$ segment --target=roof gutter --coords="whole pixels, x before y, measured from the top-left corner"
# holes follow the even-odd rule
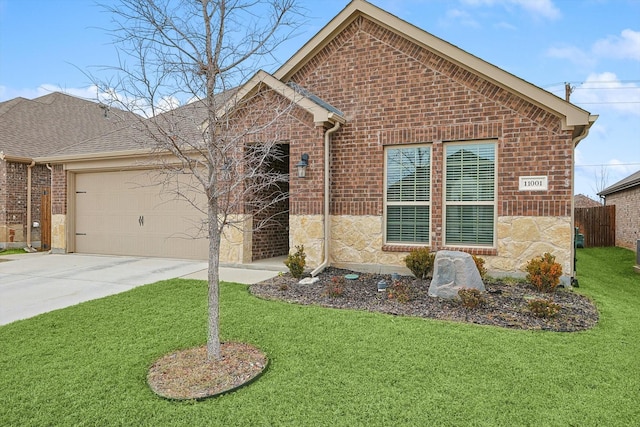
[[[330,225],[330,179],[329,175],[330,171],[330,151],[331,135],[339,129],[341,125],[340,121],[336,121],[333,127],[326,131],[324,137],[324,258],[322,263],[315,269],[311,272],[311,276],[315,277],[319,274],[329,265],[330,249],[330,238],[331,234]]]

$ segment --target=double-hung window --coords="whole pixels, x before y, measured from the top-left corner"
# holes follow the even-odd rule
[[[387,147],[385,153],[385,242],[389,244],[414,244],[429,245],[430,210],[431,146],[420,145],[418,146],[407,146]]]
[[[479,143],[450,143],[445,146],[445,245],[460,246],[494,246],[496,203],[496,145],[492,142],[481,142]]]

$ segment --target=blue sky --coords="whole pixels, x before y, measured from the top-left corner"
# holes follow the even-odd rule
[[[372,3],[484,60],[559,96],[564,97],[564,82],[573,86],[572,102],[600,117],[587,137],[576,150],[576,191],[595,198],[602,178],[610,185],[640,169],[640,0],[371,0]],[[31,99],[57,90],[92,99],[97,96],[84,73],[96,71],[95,66],[117,64],[117,58],[108,33],[110,18],[93,0],[0,0],[0,102],[20,96]],[[300,5],[306,9],[307,23],[298,31],[298,35],[278,51],[277,60],[284,62],[349,2],[334,0],[301,0]]]

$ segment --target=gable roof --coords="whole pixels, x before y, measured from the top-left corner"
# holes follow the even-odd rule
[[[597,117],[555,95],[517,77],[395,16],[363,0],[352,0],[346,7],[273,74],[276,79],[286,82],[334,38],[339,33],[359,17],[362,16],[436,54],[476,74],[546,110],[554,113],[562,118],[565,129],[573,129],[580,127],[579,132],[573,132],[576,136],[593,124]]]
[[[640,170],[625,178],[606,188],[597,194],[600,196],[606,196],[611,194],[629,189],[635,187],[640,187]]]
[[[0,103],[0,151],[4,158],[25,159],[47,155],[69,145],[113,131],[132,118],[132,114],[120,110],[110,109],[107,106],[58,92],[49,94],[32,100],[17,98]]]
[[[342,112],[300,86],[293,84],[286,84],[276,78],[263,70],[259,70],[250,80],[240,87],[238,91],[229,99],[227,103],[220,108],[217,115],[221,117],[227,112],[233,109],[239,102],[257,91],[263,86],[265,86],[288,99],[293,103],[302,108],[314,116],[314,123],[336,122],[345,123],[346,120]]]

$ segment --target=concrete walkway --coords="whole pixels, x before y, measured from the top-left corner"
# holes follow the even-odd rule
[[[126,291],[138,286],[172,278],[189,278],[203,280],[207,279],[207,262],[188,260],[72,254],[57,254],[36,253],[0,256],[0,325],[91,300]],[[277,275],[277,267],[273,265],[253,266],[249,268],[220,267],[220,280],[249,284],[268,279]]]

